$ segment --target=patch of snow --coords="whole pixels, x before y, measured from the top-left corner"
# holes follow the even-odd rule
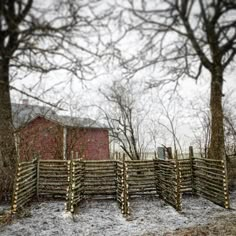
[[[7,211],[9,211],[11,209],[10,205],[5,204],[1,204],[3,205],[0,205],[0,213]]]
[[[32,235],[43,236],[64,235],[68,236],[77,235],[108,235],[116,236],[121,235],[123,236],[130,235],[134,236],[139,235],[162,235],[167,232],[186,227],[193,227],[199,225],[205,225],[210,222],[213,222],[216,217],[228,216],[232,215],[236,216],[236,192],[231,193],[231,206],[235,210],[228,210],[214,204],[209,201],[199,197],[184,196],[182,204],[183,208],[180,214],[175,209],[168,205],[163,201],[156,197],[149,197],[130,199],[131,207],[131,215],[127,219],[123,217],[116,201],[110,200],[84,200],[76,210],[76,214],[65,212],[64,202],[49,202],[33,203],[30,210],[32,216],[27,218],[17,219],[10,225],[5,226],[0,229],[0,235],[9,236],[28,236]]]

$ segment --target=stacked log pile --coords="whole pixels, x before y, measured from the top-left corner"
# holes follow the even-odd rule
[[[38,166],[39,164],[38,170],[39,168],[38,178],[37,195],[40,197],[57,197],[65,199],[66,197],[67,190],[68,184],[68,177],[67,162],[69,161],[63,160],[40,160]]]
[[[13,192],[12,207],[12,212],[15,213],[21,208],[23,207],[32,200],[36,193],[37,175],[37,163],[35,159],[34,161],[28,162],[24,162],[18,163],[17,170],[16,178]]]
[[[173,160],[154,160],[155,169],[157,177],[157,183],[159,190],[159,196],[165,201],[172,206],[177,210],[180,211],[182,206],[181,205],[181,196],[180,189],[181,183],[178,162]]]
[[[217,204],[226,208],[229,208],[229,197],[228,188],[227,171],[224,160],[219,160],[198,158],[194,158],[193,161],[194,186],[194,190],[195,189],[197,194],[202,196],[207,199]]]

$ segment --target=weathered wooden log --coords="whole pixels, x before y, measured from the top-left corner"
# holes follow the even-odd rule
[[[191,162],[191,160],[189,159],[178,159],[178,161],[180,165],[183,164],[190,164]]]
[[[197,186],[196,185],[197,194],[204,197],[205,198],[206,198],[211,201],[215,203],[220,202],[222,202],[222,206],[224,206],[224,204],[225,198],[223,196],[213,193],[212,193],[201,188]]]
[[[104,178],[109,177],[116,177],[116,174],[114,173],[109,174],[108,172],[108,174],[104,173],[103,174],[99,174],[93,173],[95,174],[91,173],[84,173],[84,177],[87,178],[96,178],[97,177],[102,178],[106,177]]]
[[[66,195],[67,192],[66,189],[40,189],[40,195],[51,194],[61,194]]]
[[[34,171],[27,173],[23,175],[17,176],[16,182],[17,181],[18,182],[24,180],[24,179],[29,177],[32,176],[36,176],[36,170],[32,170]]]
[[[201,161],[213,163],[224,163],[224,161],[222,160],[215,159],[211,159],[207,158],[209,159],[205,158],[198,158],[194,157],[193,159],[194,161],[198,160],[196,161]]]
[[[21,193],[19,196],[17,193],[14,197],[13,202],[16,203],[23,201],[24,199],[28,199],[28,196],[35,195],[35,193],[34,189],[31,189],[26,191]]]
[[[130,187],[131,186],[144,186],[142,185],[147,186],[151,186],[149,185],[154,186],[155,185],[155,181],[151,181],[147,180],[149,181],[142,180],[144,181],[137,182],[129,180],[127,181]]]
[[[40,178],[44,178],[42,177],[47,178],[66,178],[69,176],[66,174],[57,174],[59,175],[55,174],[48,174],[46,175],[45,173],[44,175],[40,175]]]
[[[36,179],[36,175],[31,175],[33,176],[29,176],[25,178],[21,178],[21,180],[19,180],[16,182],[16,186],[17,186],[21,185],[26,184],[33,179]]]
[[[203,177],[199,177],[197,176],[195,177],[196,181],[197,181],[201,182],[205,184],[209,184],[213,186],[220,186],[218,187],[222,186],[220,187],[226,186],[226,185],[223,180],[222,178],[222,180],[218,180],[210,179],[206,177],[204,179],[204,175]]]
[[[29,164],[31,165],[23,166],[18,166],[18,172],[25,171],[27,171],[28,169],[28,171],[32,169],[33,168],[35,168],[36,164]]]
[[[64,177],[59,179],[57,178],[49,178],[41,176],[39,178],[39,184],[55,183],[59,183],[57,182],[64,183],[68,183],[68,179]]]
[[[102,164],[100,163],[104,164],[102,163],[108,164],[112,163],[110,164],[116,164],[116,161],[114,160],[83,160],[80,162],[87,164],[91,164],[95,163],[96,164]]]
[[[140,193],[144,193],[142,194],[147,193],[156,194],[156,189],[154,188],[146,189],[142,189],[134,188],[136,189],[130,188],[129,191],[129,195]]]
[[[222,177],[224,176],[216,176],[211,173],[207,174],[203,172],[202,173],[199,169],[198,171],[194,171],[195,177],[205,178],[210,179],[208,178],[213,179],[218,181],[222,181],[224,179]]]
[[[213,173],[217,173],[222,174],[220,173],[225,173],[224,169],[222,168],[218,169],[220,168],[215,168],[203,166],[204,165],[200,165],[198,166],[194,166],[195,170],[196,169],[206,170]]]
[[[20,162],[19,161],[18,166],[28,166],[36,163],[34,162],[36,161],[31,161],[27,162],[29,161],[22,162],[24,161]]]
[[[114,170],[93,170],[95,171],[87,170],[85,168],[84,173],[85,175],[89,174],[94,175],[101,175],[102,176],[107,174],[111,174],[115,175],[116,173],[116,171]]]
[[[68,161],[66,160],[61,160],[51,159],[49,160],[40,160],[40,164],[43,163],[41,164],[46,163],[66,163],[67,165]]]
[[[194,167],[194,169],[195,175],[202,174],[214,177],[217,177],[222,178],[225,174],[222,172],[221,174],[210,171],[203,169]]]
[[[16,191],[19,192],[23,191],[28,188],[30,188],[30,187],[35,185],[36,188],[36,179],[34,179],[32,180],[26,184],[22,185],[20,184],[16,186]]]
[[[196,182],[198,186],[202,186],[205,187],[205,186],[210,188],[210,187],[215,189],[219,191],[221,191],[225,188],[224,187],[221,183],[221,185],[214,184],[210,182],[204,181],[200,179],[196,179]]]
[[[68,184],[68,182],[67,181],[61,182],[62,181],[58,182],[52,182],[54,183],[50,182],[41,182],[39,185],[40,187],[45,185],[48,186],[56,186],[54,187],[63,186],[67,186]]]
[[[31,200],[34,195],[34,193],[30,193],[32,194],[28,194],[26,197],[16,201],[16,202],[14,201],[12,208],[13,209],[13,213],[16,213],[18,209],[20,206],[22,207],[26,205],[30,200],[31,202]]]
[[[150,163],[154,163],[154,161],[152,160],[126,160],[125,163],[129,164],[130,163],[135,165],[136,164],[143,164]]]

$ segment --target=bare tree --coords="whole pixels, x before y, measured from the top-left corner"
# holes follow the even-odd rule
[[[92,64],[94,60],[93,57],[99,56],[98,51],[100,40],[95,40],[97,34],[97,30],[100,26],[99,21],[108,13],[104,13],[97,17],[96,10],[99,6],[99,0],[92,1],[80,0],[82,1],[72,0],[45,1],[31,0],[2,0],[0,3],[0,165],[1,179],[7,179],[6,182],[11,182],[14,172],[16,160],[16,152],[14,138],[14,131],[12,121],[12,117],[10,93],[10,88],[13,88],[10,83],[16,79],[20,74],[28,74],[33,71],[35,76],[51,72],[57,70],[64,70],[68,72],[68,75],[73,75],[80,79],[84,79],[86,74],[87,76],[93,72]],[[21,90],[14,88],[18,91]]]
[[[163,127],[171,136],[171,140],[173,141],[175,155],[177,154],[177,150],[179,150],[181,155],[183,156],[183,152],[177,132],[177,128],[180,128],[179,121],[179,112],[175,110],[176,104],[174,104],[172,100],[165,104],[163,100],[159,97],[158,102],[161,108],[161,111],[158,120],[158,125]],[[163,146],[166,148],[164,144]]]
[[[231,92],[230,90],[224,98],[223,104],[224,114],[224,121],[225,139],[225,145],[226,153],[227,155],[231,155],[236,153],[236,117],[235,100],[235,92],[232,90]]]
[[[209,151],[209,157],[220,159],[224,156],[224,140],[223,117],[222,101],[224,80],[226,79],[224,74],[229,66],[233,63],[236,52],[236,33],[235,29],[236,23],[236,2],[233,0],[211,0],[207,1],[199,0],[148,1],[144,0],[140,1],[129,0],[125,1],[121,1],[120,5],[122,10],[123,24],[126,22],[126,28],[122,36],[123,37],[131,31],[137,31],[141,38],[143,46],[135,60],[132,64],[136,68],[132,68],[132,72],[136,72],[141,69],[160,64],[170,73],[172,77],[169,81],[176,81],[185,77],[192,78],[196,80],[201,76],[204,71],[210,74],[209,78],[211,91],[210,96],[211,128],[211,141]],[[160,81],[152,84],[152,86],[159,85]],[[138,63],[143,60],[142,64]]]
[[[102,108],[103,113],[105,114],[105,118],[107,122],[110,129],[111,134],[110,135],[112,139],[118,143],[123,151],[127,154],[130,159],[138,160],[141,159],[141,153],[144,149],[144,145],[140,136],[144,136],[145,135],[140,133],[141,125],[144,119],[144,115],[138,112],[137,104],[138,100],[136,95],[134,83],[128,83],[130,82],[123,83],[120,81],[116,81],[105,91],[100,91],[103,95],[108,103],[108,108]]]
[[[193,115],[191,116],[192,124],[192,128],[194,136],[194,142],[199,150],[202,157],[208,157],[208,150],[210,146],[210,142],[211,134],[210,136],[211,128],[210,130],[211,124],[211,119],[209,106],[209,102],[201,95],[197,95],[193,100],[190,105],[193,111]],[[236,113],[234,105],[235,101],[234,95],[232,91],[227,93],[223,100],[224,123],[225,140],[224,138],[225,144],[225,150],[226,154],[233,153],[235,149],[236,133],[235,125],[236,117]]]
[[[197,96],[194,98],[195,102],[191,102],[190,106],[193,111],[193,115],[190,119],[194,122],[191,123],[191,128],[193,132],[194,138],[194,145],[196,146],[200,153],[201,157],[205,157],[205,159],[208,155],[208,152],[210,141],[211,134],[210,136],[211,129],[210,131],[211,124],[211,120],[209,107],[209,103],[201,96]]]

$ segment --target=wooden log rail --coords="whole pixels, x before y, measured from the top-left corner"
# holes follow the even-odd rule
[[[69,186],[67,189],[67,197],[66,210],[73,212],[75,207],[82,199],[95,195],[115,196],[123,215],[130,215],[130,205],[129,201],[132,196],[151,194],[160,194],[157,190],[157,186],[161,190],[161,195],[164,200],[179,210],[181,209],[180,188],[180,181],[177,164],[170,161],[158,161],[158,166],[162,169],[158,169],[159,174],[157,179],[157,171],[155,167],[154,161],[126,161],[124,157],[122,162],[121,160],[114,161],[76,161],[76,165],[74,160],[68,164]],[[174,180],[176,184],[172,185]]]
[[[130,161],[125,161],[127,170],[127,175],[128,193],[130,197],[132,196],[139,195],[156,194],[155,171],[153,159],[148,161],[134,161],[136,162]]]
[[[84,167],[84,177],[83,190],[83,194],[86,198],[86,196],[95,195],[104,195],[116,197],[116,186],[117,188],[116,180],[117,176],[116,169],[117,168],[116,161],[85,161],[84,159],[83,163]]]
[[[180,189],[181,193],[186,193],[192,192],[192,164],[190,159],[181,159],[183,160],[178,160],[179,165],[179,169],[181,181],[181,185]]]
[[[202,158],[194,158],[193,161],[194,187],[196,194],[201,196],[223,207],[228,208],[230,207],[229,197],[228,184],[228,180],[226,162],[225,160],[204,159]]]
[[[172,160],[154,160],[155,171],[156,175],[157,184],[158,188],[157,191],[160,197],[161,198],[166,202],[172,206],[178,211],[181,211],[182,206],[181,201],[182,201],[181,186],[181,181],[178,161]]]
[[[38,169],[39,169],[38,177],[37,196],[40,197],[55,197],[65,199],[66,197],[67,190],[68,184],[68,161],[66,160],[40,160],[38,165],[39,165]]]
[[[16,213],[19,209],[23,207],[32,200],[36,193],[37,175],[37,163],[35,159],[34,161],[28,162],[22,162],[18,163],[17,167],[17,171],[15,181],[13,192],[12,205],[12,214]]]
[[[117,165],[116,161],[93,161],[77,160],[73,160],[68,162],[68,177],[69,185],[67,189],[66,202],[66,211],[74,212],[75,207],[79,204],[82,199],[97,195],[101,196],[112,196],[113,198],[117,198]]]

